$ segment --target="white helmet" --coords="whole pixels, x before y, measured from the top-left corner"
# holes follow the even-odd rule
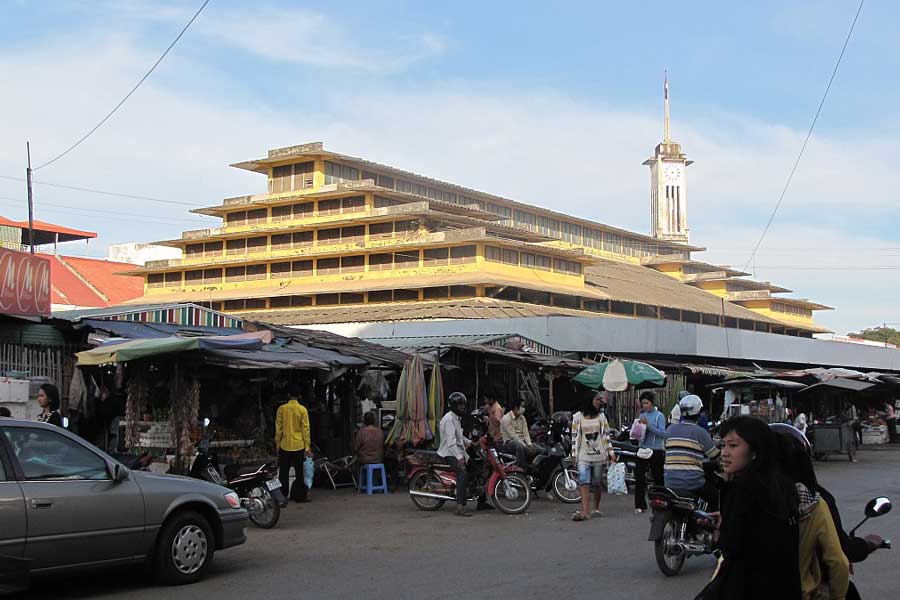
[[[682,416],[694,417],[698,415],[703,407],[702,399],[695,395],[691,394],[682,398],[678,403]]]

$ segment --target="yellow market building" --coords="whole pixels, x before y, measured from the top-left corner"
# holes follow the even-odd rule
[[[597,315],[657,319],[805,337],[828,330],[814,323],[812,312],[830,307],[781,295],[791,290],[746,278],[747,273],[693,259],[691,254],[705,249],[691,245],[687,216],[687,167],[692,164],[669,134],[668,102],[666,98],[665,136],[649,159],[651,235],[644,235],[441,181],[371,161],[327,150],[318,142],[270,150],[265,157],[231,165],[267,177],[266,193],[231,198],[193,212],[221,219],[221,227],[183,232],[179,238],[157,242],[180,249],[183,258],[151,262],[129,273],[145,278],[145,295],[134,303],[193,302],[248,318],[288,325],[299,325],[419,319],[459,319],[561,315]]]

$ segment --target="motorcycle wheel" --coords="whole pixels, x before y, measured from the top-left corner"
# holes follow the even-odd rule
[[[552,493],[558,500],[564,503],[574,504],[580,502],[580,492],[577,483],[578,476],[576,469],[569,468],[568,471],[571,489],[566,487],[566,480],[565,473],[561,468],[554,476],[552,482]]]
[[[518,474],[509,474],[506,480],[498,479],[492,491],[492,495],[493,503],[497,509],[506,514],[520,514],[526,511],[530,505],[532,498],[532,492],[530,487],[524,477]]]
[[[682,568],[685,560],[684,554],[677,555],[673,553],[672,547],[678,538],[678,531],[679,527],[678,522],[670,515],[666,515],[666,519],[660,539],[655,541],[655,556],[658,567],[663,574],[667,576],[674,576],[678,574]]]
[[[420,471],[409,481],[409,491],[415,491],[434,492],[442,487],[440,480],[431,471]],[[419,509],[427,511],[434,511],[439,509],[445,504],[444,500],[414,496],[410,495],[412,501]]]
[[[270,529],[276,525],[280,518],[280,506],[272,497],[269,491],[263,487],[256,487],[251,489],[248,495],[251,502],[262,502],[263,508],[259,510],[248,510],[250,521],[259,528]]]

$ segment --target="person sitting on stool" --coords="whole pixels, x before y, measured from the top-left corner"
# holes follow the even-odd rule
[[[364,426],[356,434],[354,449],[357,464],[361,466],[369,464],[382,464],[384,459],[384,434],[382,430],[375,426],[376,419],[375,412],[366,412],[363,418]]]

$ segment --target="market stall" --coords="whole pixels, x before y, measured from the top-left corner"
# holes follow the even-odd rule
[[[303,397],[312,408],[322,400],[341,415],[341,403],[352,414],[356,398],[352,392],[359,372],[368,368],[370,363],[361,357],[305,344],[291,337],[276,337],[271,330],[262,330],[227,336],[166,337],[112,342],[78,354],[79,373],[92,381],[114,379],[110,386],[120,389],[124,399],[124,409],[117,428],[122,434],[113,437],[114,450],[136,453],[151,452],[154,460],[152,470],[186,472],[193,456],[193,446],[203,434],[198,422],[207,417],[215,424],[216,437],[211,444],[220,449],[221,462],[250,462],[272,458],[275,411],[289,383],[300,383],[307,391]]]
[[[710,384],[709,387],[714,394],[723,393],[723,403],[722,420],[739,415],[748,415],[760,418],[770,423],[787,421],[793,411],[793,393],[807,387],[802,383],[781,379],[744,377]]]
[[[853,461],[858,442],[854,427],[859,417],[859,393],[871,388],[876,384],[869,382],[844,378],[835,378],[810,385],[797,392],[804,404],[809,410],[809,425],[807,435],[813,447],[814,458],[824,460],[830,454],[846,454]]]

